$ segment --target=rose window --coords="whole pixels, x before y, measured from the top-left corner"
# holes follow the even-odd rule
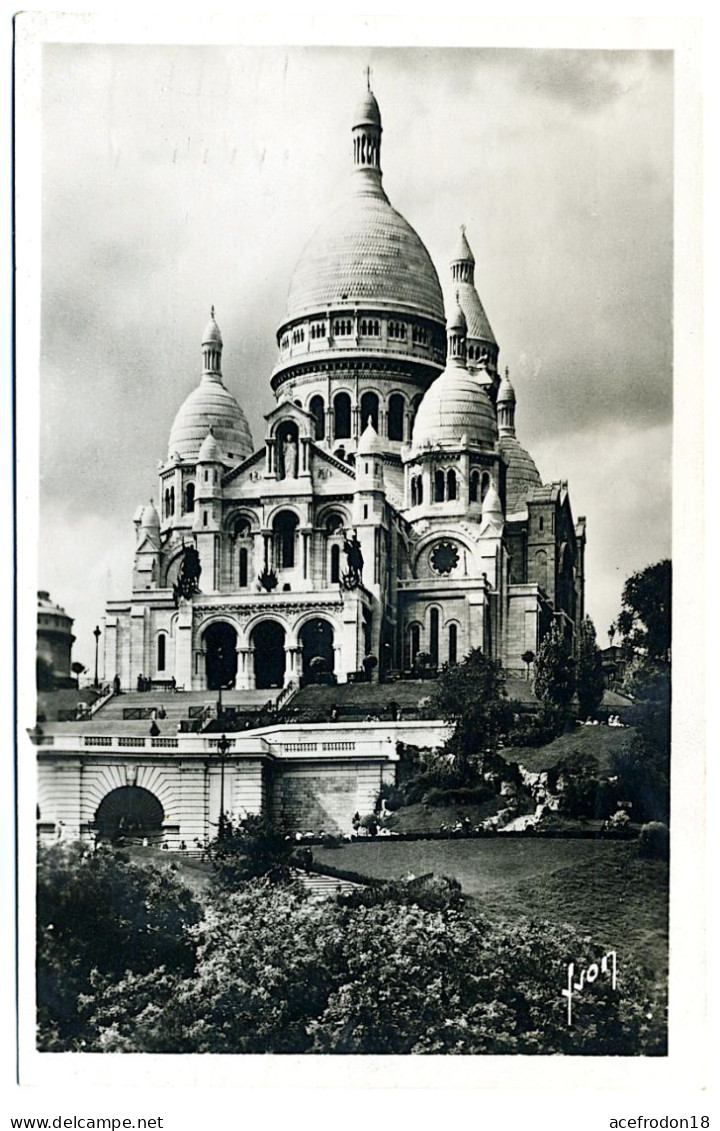
[[[452,543],[447,540],[436,545],[433,549],[430,555],[430,565],[435,572],[442,575],[448,575],[454,570],[459,561],[459,555],[457,547]]]

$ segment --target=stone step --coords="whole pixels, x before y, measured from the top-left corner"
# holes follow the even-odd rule
[[[302,870],[296,870],[296,875],[305,888],[315,896],[325,898],[329,898],[338,894],[344,894],[364,886],[356,882],[318,874],[306,872]]]

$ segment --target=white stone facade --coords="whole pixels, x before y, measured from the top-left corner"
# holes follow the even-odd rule
[[[380,171],[381,121],[376,101],[368,90],[358,109],[352,131],[354,160],[348,192],[307,246],[291,282],[287,309],[277,331],[278,360],[270,379],[278,404],[268,415],[262,444],[254,446],[242,409],[222,380],[222,336],[213,315],[203,337],[202,380],[178,412],[158,480],[158,504],[138,508],[132,592],[126,601],[110,601],[104,628],[105,677],[133,689],[139,677],[193,691],[227,685],[242,689],[283,687],[310,679],[322,668],[344,682],[375,656],[374,678],[412,668],[419,652],[428,653],[430,666],[456,662],[478,645],[510,669],[525,670],[522,654],[535,651],[552,617],[560,617],[570,636],[584,609],[584,520],[574,523],[566,483],[543,485],[535,465],[515,436],[515,391],[497,369],[498,348],[474,284],[474,259],[464,232],[450,265],[455,310],[447,325],[438,275],[419,237],[387,200]],[[197,585],[177,591],[194,553],[201,568]],[[360,548],[362,572],[353,566]]]

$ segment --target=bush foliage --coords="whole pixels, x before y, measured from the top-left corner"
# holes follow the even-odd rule
[[[494,923],[465,904],[457,882],[434,877],[375,886],[318,904],[296,884],[257,878],[240,882],[234,891],[215,891],[202,915],[170,874],[149,873],[112,854],[88,856],[74,847],[43,862],[43,906],[56,905],[40,939],[44,984],[41,1047],[124,1052],[463,1054],[493,1054],[648,1055],[664,1053],[664,1019],[640,973],[624,962],[616,992],[601,979],[574,1002],[575,1023],[568,1029],[562,990],[571,960],[579,967],[600,958],[603,949],[569,929],[525,920]],[[75,1025],[62,1031],[54,1013],[56,1001],[74,1000]],[[46,935],[63,921],[62,946]],[[86,913],[60,916],[81,901]],[[85,897],[78,881],[88,877]],[[51,879],[58,896],[46,891]]]

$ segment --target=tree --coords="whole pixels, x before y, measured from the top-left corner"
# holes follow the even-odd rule
[[[529,681],[530,673],[530,665],[534,662],[535,658],[535,654],[532,650],[527,650],[522,654],[521,658],[522,662],[526,664],[526,677]]]
[[[288,879],[292,844],[279,829],[265,816],[252,814],[236,821],[226,817],[222,836],[210,841],[207,852],[215,868],[217,882],[220,887],[232,890],[244,881],[261,877],[280,882]]]
[[[538,698],[546,710],[557,711],[563,719],[567,717],[575,687],[575,667],[570,645],[556,620],[541,642],[536,661],[534,689]]]
[[[71,670],[75,675],[79,687],[79,679],[80,675],[86,671],[86,667],[78,661],[74,661],[71,665]]]
[[[628,651],[641,654],[649,660],[665,664],[669,663],[671,644],[672,578],[671,563],[669,559],[664,559],[628,577],[623,589],[622,598],[622,609],[617,619],[617,628]]]
[[[461,663],[453,666],[445,665],[441,671],[436,690],[432,697],[431,706],[446,721],[454,724],[454,730],[444,749],[452,755],[456,767],[463,778],[468,775],[472,759],[494,747],[512,725],[512,710],[505,691],[505,678],[501,666],[478,648],[470,652]]]
[[[82,1011],[83,997],[93,997],[101,985],[118,982],[128,971],[144,976],[162,966],[167,971],[187,975],[194,966],[194,948],[186,929],[200,919],[200,910],[191,893],[179,882],[169,867],[150,869],[132,863],[128,856],[103,847],[94,852],[78,842],[39,850],[37,898],[37,994],[39,1046],[46,1051],[72,1050],[83,1046],[92,1035]]]
[[[576,687],[580,717],[583,719],[594,716],[602,702],[604,691],[604,682],[601,656],[597,645],[595,628],[591,618],[586,617],[579,627],[576,667]]]

